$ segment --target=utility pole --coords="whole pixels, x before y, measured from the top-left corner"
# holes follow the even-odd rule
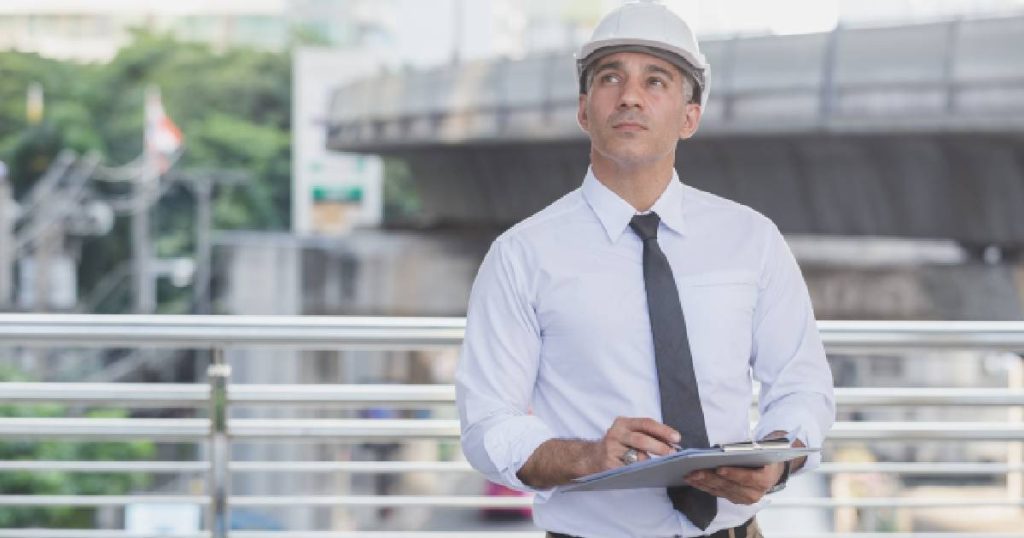
[[[132,192],[132,213],[131,230],[133,261],[133,284],[135,312],[139,314],[152,314],[156,308],[156,288],[150,266],[153,254],[150,242],[150,231],[149,208],[155,192],[158,178],[157,162],[152,156],[146,155],[142,173],[136,177]]]
[[[35,262],[33,268],[35,273],[33,310],[37,312],[48,312],[54,304],[54,293],[53,285],[58,274],[56,266],[64,251],[64,241],[65,231],[62,217],[58,216],[57,221],[53,224],[45,228],[35,247]]]
[[[212,184],[208,177],[192,181],[192,186],[196,199],[197,209],[195,259],[195,268],[193,276],[193,302],[196,314],[205,315],[211,313],[210,288],[211,262],[212,248],[211,244],[212,220]]]
[[[11,189],[8,179],[7,166],[0,160],[0,310],[6,309],[11,305],[13,289],[14,237],[15,208]]]
[[[193,170],[173,172],[168,176],[168,180],[179,182],[189,188],[195,198],[196,208],[194,269],[193,278],[193,313],[198,314],[210,314],[212,310],[210,293],[212,269],[212,233],[213,229],[212,206],[214,188],[218,186],[239,185],[251,180],[247,173],[232,170],[211,169],[207,170]]]

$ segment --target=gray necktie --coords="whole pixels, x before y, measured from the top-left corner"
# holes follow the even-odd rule
[[[655,212],[644,215],[635,215],[629,225],[643,241],[643,271],[657,367],[663,422],[680,432],[682,439],[680,445],[685,448],[707,448],[709,444],[693,366],[684,317],[671,267],[657,240],[657,234],[660,218]],[[705,492],[688,486],[668,488],[668,494],[675,508],[680,511],[698,527],[703,530],[707,528],[717,513],[717,498]]]

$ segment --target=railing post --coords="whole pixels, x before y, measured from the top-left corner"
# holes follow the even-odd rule
[[[15,250],[13,246],[15,238],[14,231],[16,206],[12,197],[12,190],[7,180],[6,166],[0,161],[0,310],[6,310],[13,302],[13,266],[16,256]]]
[[[209,487],[211,502],[211,538],[227,538],[229,531],[229,513],[228,500],[230,481],[228,465],[230,458],[230,444],[227,427],[228,407],[227,383],[230,376],[230,366],[224,362],[224,349],[215,347],[212,352],[213,362],[209,365],[207,373],[210,386],[209,416],[210,424],[210,442],[209,446],[210,456]]]
[[[1007,354],[1007,360],[1008,388],[1018,390],[1024,388],[1024,357],[1016,354]],[[1024,475],[1019,471],[1008,472],[1006,477],[1007,493],[1009,499],[1020,500],[1024,491]],[[1021,465],[1024,461],[1024,443],[1017,441],[1008,442],[1007,453],[1007,462],[1011,467]],[[1024,421],[1024,409],[1020,406],[1011,406],[1008,411],[1008,420],[1012,423],[1019,423]]]

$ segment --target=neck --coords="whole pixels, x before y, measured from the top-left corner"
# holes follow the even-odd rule
[[[625,200],[639,212],[644,212],[650,209],[665,190],[673,178],[674,152],[666,157],[653,162],[638,164],[616,162],[599,155],[596,151],[591,150],[591,167],[595,176],[600,182]]]

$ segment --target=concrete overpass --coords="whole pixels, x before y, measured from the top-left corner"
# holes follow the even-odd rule
[[[944,21],[910,26],[840,29],[827,33],[792,36],[761,36],[705,41],[703,47],[712,65],[712,95],[698,137],[681,145],[677,164],[685,182],[756,207],[774,219],[786,233],[950,238],[967,245],[1024,246],[1024,36],[1024,15],[1010,18]],[[328,125],[328,146],[334,150],[372,153],[403,158],[411,168],[427,218],[459,226],[511,224],[579,185],[587,162],[588,142],[575,123],[577,91],[571,52],[563,51],[516,60],[498,60],[381,75],[335,90]]]

